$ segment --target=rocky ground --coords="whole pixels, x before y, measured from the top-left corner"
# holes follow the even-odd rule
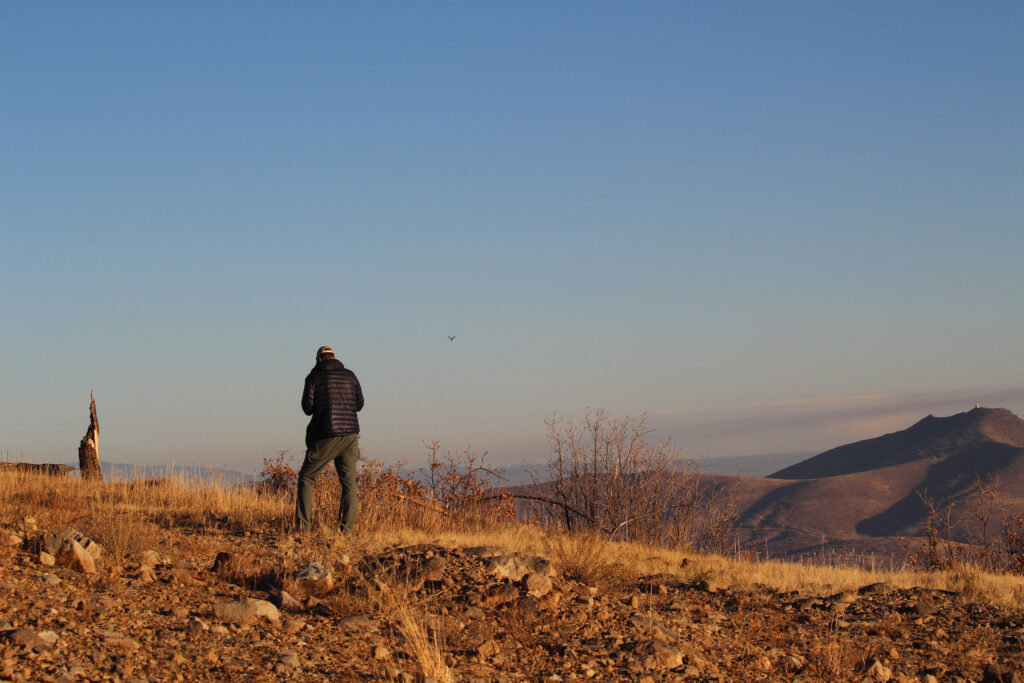
[[[221,550],[197,557],[166,557],[153,549],[117,559],[86,537],[69,529],[39,529],[31,519],[0,534],[0,680],[28,681],[387,680],[533,681],[594,680],[772,681],[785,680],[916,681],[1024,681],[1024,609],[1008,610],[974,602],[963,594],[876,584],[828,596],[777,593],[769,587],[737,591],[687,567],[665,568],[665,573],[638,576],[618,567],[566,567],[566,562],[508,553],[499,548],[421,545],[361,553],[353,548],[273,535],[224,536]]]

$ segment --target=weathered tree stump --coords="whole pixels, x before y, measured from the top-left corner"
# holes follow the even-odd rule
[[[91,391],[90,398],[90,424],[86,434],[81,441],[79,449],[79,460],[80,474],[83,479],[102,481],[102,477],[98,449],[98,421],[95,401]]]

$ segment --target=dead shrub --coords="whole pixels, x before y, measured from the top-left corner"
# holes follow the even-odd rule
[[[720,551],[732,545],[736,514],[729,489],[722,483],[703,479],[698,462],[684,460],[671,440],[651,439],[646,417],[616,419],[604,410],[586,410],[579,420],[565,420],[556,415],[548,423],[551,452],[544,484],[534,473],[534,495],[515,496],[544,504],[538,516],[540,523],[559,526],[569,531],[595,531],[620,540],[687,550]]]

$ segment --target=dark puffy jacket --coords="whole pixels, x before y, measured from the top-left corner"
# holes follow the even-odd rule
[[[356,413],[363,408],[364,402],[360,384],[354,373],[348,369],[337,359],[326,359],[317,363],[306,378],[301,404],[304,413],[312,416],[306,431],[306,444],[309,449],[318,440],[329,437],[355,434],[359,434],[359,425]]]

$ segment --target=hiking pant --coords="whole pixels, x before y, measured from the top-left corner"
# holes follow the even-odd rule
[[[345,533],[352,533],[356,522],[357,512],[357,495],[356,472],[359,455],[357,434],[324,438],[317,441],[306,453],[304,461],[298,475],[295,522],[298,529],[305,531],[310,529],[312,518],[313,500],[313,492],[316,480],[324,468],[333,460],[341,485],[342,491],[339,514],[340,528]]]

